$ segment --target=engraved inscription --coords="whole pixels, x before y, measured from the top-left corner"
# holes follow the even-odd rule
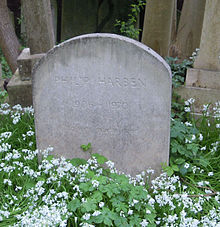
[[[146,79],[139,78],[133,77],[111,77],[99,76],[96,80],[95,77],[90,78],[86,76],[81,76],[61,75],[57,75],[55,76],[54,77],[54,81],[58,83],[69,83],[73,86],[76,86],[81,87],[89,85],[93,86],[96,84],[101,87],[111,88],[115,87],[122,88],[146,88]]]
[[[128,109],[128,103],[124,101],[115,101],[97,102],[94,101],[92,102],[85,99],[81,100],[75,99],[73,99],[72,104],[72,108],[78,108],[83,109],[90,108],[88,109],[103,108],[101,109],[105,108],[113,110],[126,109]]]
[[[98,77],[98,79],[97,81],[100,86],[109,87],[117,87],[124,88],[128,87],[133,88],[146,88],[146,79],[137,78],[133,77],[135,78],[121,77],[123,78],[117,77]]]
[[[82,125],[82,123],[78,123],[77,122],[70,124],[66,125],[65,123],[64,127],[65,125],[65,130],[68,130],[83,133],[81,134],[86,134],[90,132],[92,130],[94,134],[95,134],[98,136],[108,135],[115,136],[123,135],[128,134],[126,135],[131,135],[138,131],[138,128],[134,128],[126,127],[124,129],[116,126],[101,127],[97,126],[96,127],[92,126],[92,127],[90,126]]]
[[[64,83],[70,83],[75,86],[81,87],[86,85],[89,84],[89,77],[83,76],[77,76],[61,75],[55,75],[54,77],[54,81],[59,83],[63,82]]]

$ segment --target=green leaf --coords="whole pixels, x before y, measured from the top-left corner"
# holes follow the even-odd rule
[[[89,170],[88,169],[88,173],[86,173],[86,177],[92,179],[94,177],[95,173],[93,171]]]
[[[109,160],[104,156],[97,153],[96,153],[92,154],[92,156],[93,158],[94,156],[99,164],[103,164],[107,161]]]
[[[97,202],[98,202],[102,201],[103,197],[102,195],[103,195],[101,192],[97,191],[95,191],[91,198]]]
[[[76,158],[72,159],[70,161],[71,164],[77,167],[77,166],[82,165],[84,165],[88,162],[84,159]]]
[[[129,224],[132,226],[137,226],[137,223],[140,223],[142,220],[139,216],[138,214],[135,214],[133,215],[129,218],[130,220]]]
[[[115,226],[121,226],[126,227],[130,227],[130,225],[128,225],[127,220],[126,218],[118,216],[116,220],[114,222]]]
[[[83,145],[85,144],[81,145],[81,147],[83,150],[84,151],[89,151],[87,150],[91,149],[91,143],[86,144],[88,145]]]
[[[167,174],[169,177],[173,175],[174,172],[172,168],[170,168],[167,170]]]
[[[180,168],[180,172],[183,176],[184,175],[189,171],[184,167],[184,164],[182,164]]]
[[[185,162],[185,159],[181,158],[177,158],[179,159],[174,160],[175,163],[179,165]]]
[[[50,161],[55,157],[52,155],[48,155],[46,159],[46,160]]]
[[[70,201],[67,206],[67,207],[70,211],[74,212],[79,208],[81,204],[79,199],[75,199],[75,200]]]
[[[25,183],[25,187],[26,189],[30,189],[34,187],[35,187],[36,183],[37,182],[31,181],[27,183]]]
[[[94,190],[92,184],[88,182],[86,183],[80,183],[79,188],[80,186],[80,189],[84,192],[93,191]]]
[[[154,223],[156,215],[151,213],[152,214],[148,214],[147,213],[146,218],[152,225]]]
[[[175,171],[179,171],[179,169],[177,165],[172,165],[171,168]]]
[[[84,208],[86,213],[87,212],[95,211],[97,207],[96,205],[96,201],[90,198],[86,200],[88,201],[86,202],[84,202],[81,206],[83,210]]]
[[[206,159],[202,157],[200,157],[199,162],[202,166],[206,168],[209,164],[209,161]]]

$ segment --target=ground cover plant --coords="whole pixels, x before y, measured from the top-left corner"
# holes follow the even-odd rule
[[[204,106],[204,115],[199,124],[188,114],[193,105],[193,99],[186,101],[183,105],[179,104],[178,109],[182,108],[182,112],[176,110],[177,104],[173,105],[171,124],[171,143],[170,166],[164,166],[165,172],[155,179],[151,181],[154,171],[149,169],[134,177],[124,175],[116,170],[113,163],[99,154],[92,154],[89,160],[76,159],[68,160],[63,158],[57,159],[50,155],[52,148],[45,149],[42,163],[38,165],[34,126],[34,112],[32,108],[23,108],[19,105],[11,107],[7,104],[0,104],[0,154],[1,158],[0,169],[0,226],[220,226],[220,168],[218,164],[220,160],[220,102],[215,105],[210,113],[211,106]],[[91,145],[81,146],[85,150],[89,150]]]
[[[92,144],[82,145],[82,152],[90,152],[91,156],[90,160],[76,159],[68,160],[64,158],[57,159],[52,156],[53,150],[50,146],[44,151],[42,163],[38,164],[34,125],[34,111],[32,107],[23,108],[19,105],[11,107],[5,102],[5,92],[0,92],[0,196],[0,226],[40,226],[140,226],[220,226],[220,101],[213,106],[208,104],[203,106],[203,116],[196,120],[190,113],[193,109],[193,99],[182,102],[176,94],[173,95],[171,122],[170,166],[163,164],[164,171],[159,177],[155,178],[153,169],[147,169],[135,177],[125,175],[114,168],[114,163],[99,154],[91,152]],[[191,66],[192,61],[186,61],[180,64],[176,63],[177,59],[169,59],[174,76],[173,83],[175,87],[184,82],[186,67]]]

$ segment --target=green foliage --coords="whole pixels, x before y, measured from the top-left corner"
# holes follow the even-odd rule
[[[121,34],[128,37],[135,39],[138,39],[141,29],[136,28],[137,19],[141,9],[145,6],[145,1],[143,0],[138,0],[133,4],[131,4],[131,11],[129,15],[128,14],[128,19],[129,20],[125,21],[116,20],[116,22],[115,26],[118,27],[119,27],[120,31]]]
[[[3,54],[1,48],[0,51],[0,62],[2,66],[2,77],[5,78],[10,78],[12,77],[12,73],[6,60]]]
[[[81,144],[81,148],[84,150],[82,151],[87,151],[91,149],[91,143],[86,144],[88,145],[83,144],[82,146]]]
[[[179,61],[178,58],[168,57],[166,57],[166,60],[167,62],[170,66],[172,72],[173,78],[172,76],[172,81],[173,85],[175,88],[180,86],[184,84],[186,73],[187,68],[191,68],[193,64],[193,61],[191,60],[184,59],[181,63],[177,62]]]
[[[1,90],[0,88],[0,104],[5,102],[5,101],[8,96],[7,92],[5,90]]]
[[[192,99],[176,105],[171,124],[171,132],[170,165],[162,165],[167,174],[163,173],[148,184],[150,170],[146,170],[134,177],[119,173],[112,162],[102,155],[91,152],[91,143],[82,146],[83,150],[91,153],[91,157],[87,160],[76,158],[69,160],[62,158],[56,158],[51,155],[53,149],[49,148],[42,152],[43,158],[42,162],[38,165],[37,158],[38,153],[36,149],[33,112],[33,108],[22,108],[18,105],[11,108],[6,104],[0,104],[0,156],[1,160],[0,169],[0,226],[99,226],[164,226],[168,225],[181,226],[190,226],[194,223],[200,223],[206,226],[216,226],[220,221],[220,212],[219,208],[220,202],[219,194],[220,188],[220,148],[219,144],[220,138],[220,102],[213,107],[206,105],[202,118],[198,121],[192,118],[190,114],[184,110],[194,104]]]

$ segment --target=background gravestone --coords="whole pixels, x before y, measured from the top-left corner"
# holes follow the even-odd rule
[[[171,75],[169,67],[161,57],[145,45],[128,38],[111,34],[91,34],[77,37],[69,40],[52,49],[38,64],[33,73],[33,99],[35,111],[35,120],[38,149],[44,149],[50,145],[54,147],[55,154],[65,156],[66,158],[81,157],[88,158],[88,154],[81,151],[80,145],[91,142],[94,151],[104,155],[115,162],[117,167],[127,173],[135,174],[149,167],[154,168],[158,173],[161,168],[161,162],[168,162],[169,154],[170,122],[171,96]]]
[[[99,1],[83,0],[62,0],[62,23],[61,36],[61,40],[65,40],[76,36],[88,33],[101,32],[116,32],[117,30],[115,26],[116,22],[116,18],[123,21],[127,21],[130,8],[132,1],[124,0],[103,0]]]

